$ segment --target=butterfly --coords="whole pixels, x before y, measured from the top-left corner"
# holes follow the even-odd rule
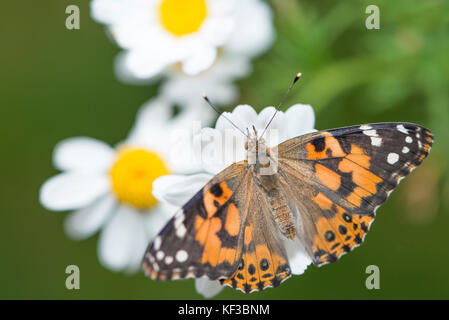
[[[408,123],[378,123],[347,127],[310,133],[290,139],[272,148],[267,147],[263,139],[249,133],[246,145],[247,159],[234,163],[216,175],[183,206],[166,225],[149,246],[144,257],[142,265],[146,275],[155,280],[168,280],[195,277],[206,277],[247,293],[277,286],[291,276],[291,270],[283,241],[300,241],[306,252],[316,267],[335,262],[346,253],[361,245],[376,215],[376,211],[386,200],[402,179],[419,166],[429,153],[433,142],[433,135],[431,131],[419,125]]]

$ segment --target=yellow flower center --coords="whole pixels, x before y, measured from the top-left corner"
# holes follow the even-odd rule
[[[198,31],[200,28],[207,15],[207,9],[206,0],[162,0],[159,6],[159,18],[162,25],[166,30],[176,36],[180,37]]]
[[[155,179],[161,176],[170,173],[161,158],[155,153],[141,149],[125,148],[119,151],[117,158],[109,173],[111,179],[113,192],[120,201],[131,205],[139,209],[146,209],[155,205],[157,201],[152,194],[152,184]]]

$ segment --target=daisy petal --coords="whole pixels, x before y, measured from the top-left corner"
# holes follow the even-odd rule
[[[148,236],[148,242],[150,241],[158,234],[168,221],[179,209],[179,206],[175,206],[173,205],[160,202],[157,207],[153,209],[148,213],[143,215],[143,219],[146,233]]]
[[[174,103],[190,108],[190,104],[200,106],[205,110],[210,109],[202,98],[204,92],[218,105],[229,105],[238,97],[238,87],[233,83],[235,79],[245,76],[251,71],[251,65],[249,59],[244,57],[224,55],[220,55],[211,67],[203,72],[195,76],[188,76],[179,70],[174,68],[167,72],[167,77],[165,82],[161,85],[160,90],[161,94]]]
[[[302,244],[301,244],[297,238],[295,241],[285,240],[284,243],[287,253],[288,258],[292,273],[296,275],[300,275],[305,271],[307,267],[312,261],[306,252]]]
[[[288,130],[288,139],[301,135],[308,133],[315,132],[314,127],[315,121],[315,117],[313,109],[310,105],[296,104],[289,108],[285,113],[286,122]]]
[[[144,231],[141,219],[140,220],[139,214],[130,208],[124,206],[120,206],[112,218],[102,231],[100,236],[98,252],[100,261],[104,266],[114,271],[119,271],[129,267],[133,261],[133,250],[137,247],[141,248],[141,241],[145,238],[141,235]]]
[[[236,10],[236,21],[235,32],[233,32],[229,38],[229,42],[225,45],[225,49],[238,55],[245,55],[251,57],[256,56],[267,50],[274,40],[274,31],[272,23],[272,13],[267,4],[259,0],[245,0],[239,2],[239,10]]]
[[[160,132],[170,119],[171,107],[169,103],[163,99],[156,98],[147,102],[140,108],[136,117],[136,122],[129,134],[127,139],[127,143],[136,144],[141,144],[145,145],[150,143],[159,136],[161,136]]]
[[[207,298],[210,298],[218,294],[223,288],[223,286],[216,280],[210,280],[206,278],[199,278],[195,280],[195,287],[198,293],[202,295]]]
[[[129,68],[128,63],[129,63],[128,58],[129,60],[128,52],[124,51],[119,53],[114,60],[114,66],[115,74],[118,80],[126,84],[137,85],[150,85],[155,83],[161,79],[160,74],[156,74],[156,75],[152,77],[140,76],[135,72]]]
[[[274,119],[273,117],[273,116],[276,112],[276,108],[275,108],[271,106],[263,109],[259,114],[257,118],[256,128],[260,130],[260,129],[264,129],[272,118],[273,119],[270,125],[270,129],[276,127],[275,124],[277,120],[278,122],[279,116],[283,113],[279,112],[278,113]]]
[[[73,240],[79,240],[87,238],[94,234],[105,222],[109,218],[117,204],[114,197],[108,194],[108,195],[103,196],[89,206],[71,213],[67,216],[64,222],[65,231]]]
[[[105,171],[110,167],[115,155],[113,148],[101,141],[87,137],[74,137],[62,141],[57,144],[54,150],[53,157],[53,161],[56,168],[63,171],[75,170],[94,171]]]
[[[40,201],[43,206],[50,210],[59,211],[77,209],[83,208],[91,203],[100,196],[108,191],[109,185],[109,178],[105,175],[96,175],[77,172],[75,173],[63,173],[55,176],[47,180],[42,186],[40,190]]]
[[[125,270],[126,273],[135,273],[141,270],[141,263],[147,247],[150,240],[148,236],[145,231],[145,226],[141,222],[138,227],[134,231],[133,246],[130,251],[130,255],[128,265]],[[140,216],[140,221],[145,217]]]
[[[252,125],[255,125],[257,121],[257,114],[255,110],[251,106],[247,105],[239,105],[230,113],[226,112],[222,113],[225,115],[219,117],[216,124],[216,129],[221,130],[231,129],[235,129],[230,122],[226,120],[225,116],[230,120],[238,127],[242,130],[246,130],[246,128]]]
[[[150,56],[146,50],[140,49],[136,49],[131,51],[128,51],[122,55],[120,59],[121,67],[134,75],[137,79],[146,79],[150,78],[155,77],[167,66],[169,62],[157,55]]]
[[[200,133],[194,136],[194,141],[193,145],[197,148],[196,156],[199,161],[201,161],[202,169],[207,172],[212,174],[216,174],[221,171],[234,162],[237,162],[245,158],[245,152],[244,145],[247,137],[237,130],[228,128],[220,130],[209,128],[203,128]]]
[[[211,66],[215,59],[217,54],[217,50],[213,47],[204,47],[202,48],[198,48],[195,50],[195,54],[191,56],[187,59],[183,61],[182,68],[184,72],[188,75],[195,75],[205,70]]]
[[[205,174],[196,174],[188,176],[180,175],[168,175],[160,177],[153,182],[153,194],[158,200],[181,207],[189,200],[193,197],[195,193],[201,189],[212,177],[212,175],[204,173]]]

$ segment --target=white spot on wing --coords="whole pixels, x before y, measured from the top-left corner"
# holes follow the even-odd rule
[[[161,240],[160,236],[158,236],[154,239],[153,246],[154,250],[159,250],[161,244]]]
[[[389,153],[387,157],[387,162],[392,165],[396,163],[399,159],[399,155],[396,153]]]
[[[168,255],[165,259],[165,263],[168,265],[172,263],[173,261],[173,257],[169,256]]]
[[[372,127],[368,125],[361,125],[360,128],[362,130],[367,130],[372,129]]]
[[[405,139],[406,142],[408,143],[412,143],[413,141],[413,139],[409,136],[408,135]]]
[[[176,229],[181,225],[185,218],[185,216],[183,212],[182,212],[176,216],[174,222],[174,226]]]
[[[406,154],[407,153],[411,150],[407,147],[405,145],[402,150],[402,153]]]
[[[176,229],[176,234],[179,238],[183,238],[186,233],[187,230],[183,223],[181,223]]]
[[[382,138],[378,137],[370,137],[371,141],[371,145],[375,146],[380,147],[382,143]]]
[[[377,130],[366,130],[362,132],[364,133],[362,134],[364,134],[371,137],[377,137],[378,135],[376,131]]]
[[[181,262],[185,262],[188,258],[188,253],[184,250],[179,250],[176,254],[176,259],[177,261],[183,263]]]
[[[397,125],[397,130],[405,134],[408,134],[409,133],[407,129],[401,124],[399,125]]]
[[[157,251],[156,256],[156,257],[158,260],[162,260],[164,258],[164,254],[165,255],[163,251]]]

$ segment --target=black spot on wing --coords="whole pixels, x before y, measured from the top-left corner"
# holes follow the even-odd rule
[[[210,189],[210,191],[214,196],[219,197],[223,194],[223,191],[221,187],[218,183],[214,184]]]
[[[314,147],[316,152],[322,152],[325,148],[325,141],[324,137],[321,137],[317,138],[312,141],[311,142]]]

